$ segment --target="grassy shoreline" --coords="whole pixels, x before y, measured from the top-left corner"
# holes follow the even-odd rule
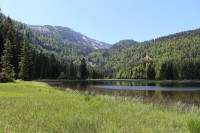
[[[194,131],[200,131],[200,108],[193,106],[182,111],[182,103],[177,103],[173,106],[164,107],[153,104],[144,104],[138,99],[133,100],[121,99],[117,97],[103,96],[99,95],[93,96],[86,94],[81,94],[80,92],[71,90],[61,91],[49,86],[45,83],[39,82],[24,82],[18,81],[15,83],[0,83],[0,132],[178,132],[185,133]]]
[[[180,82],[178,83],[187,82],[185,83],[189,82],[196,83],[200,83],[200,80],[157,80],[141,79],[87,79],[83,80],[77,79],[72,80],[68,79],[39,79],[36,81],[43,82],[65,82],[74,81],[72,82],[81,81],[125,81],[130,82],[128,81],[133,82],[144,82],[142,81],[146,82],[146,81],[154,83],[155,82],[159,83],[160,82]]]

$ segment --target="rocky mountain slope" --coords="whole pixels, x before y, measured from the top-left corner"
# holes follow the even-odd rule
[[[43,34],[41,35],[48,37],[53,38],[58,41],[67,41],[71,43],[86,45],[92,47],[94,49],[101,49],[110,48],[111,46],[110,44],[100,41],[95,40],[88,37],[84,35],[69,28],[60,26],[49,26],[51,25],[40,26],[28,25],[28,26],[34,34],[39,35]]]

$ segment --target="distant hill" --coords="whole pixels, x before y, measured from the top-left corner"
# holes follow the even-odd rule
[[[139,42],[137,42],[133,40],[122,40],[112,45],[111,49],[121,49],[130,47],[138,43]]]
[[[31,31],[37,35],[41,35],[42,34],[43,36],[50,37],[54,38],[55,40],[62,41],[67,41],[71,43],[86,45],[92,47],[94,49],[99,49],[110,48],[111,46],[110,44],[100,41],[95,40],[88,37],[78,32],[74,31],[71,29],[66,27],[58,26],[52,26],[48,25],[42,26],[38,26],[28,25],[28,26],[31,30]]]
[[[80,62],[84,56],[86,61],[91,78],[124,78],[131,79],[129,78],[138,79],[200,79],[200,29],[186,31],[143,42],[137,42],[133,40],[122,40],[112,46],[106,43],[97,41],[89,38],[68,28],[59,26],[37,26],[27,25],[13,20],[0,13],[0,56],[3,55],[6,47],[2,44],[7,44],[7,40],[12,44],[10,48],[12,53],[11,60],[10,60],[15,69],[15,73],[19,74],[19,62],[21,59],[21,52],[26,40],[33,46],[34,52],[34,56],[33,60],[35,63],[35,68],[36,72],[34,76],[42,78],[56,78],[60,75],[64,77],[69,77],[71,68],[74,68],[71,70],[78,70]],[[77,72],[76,76],[80,75]],[[28,49],[31,51],[32,48]]]
[[[108,78],[112,76],[113,76],[113,71],[118,71],[125,68],[134,68],[134,66],[138,66],[138,64],[140,64],[142,58],[143,61],[148,60],[150,60],[156,63],[156,67],[157,75],[159,75],[159,69],[161,69],[161,65],[166,62],[180,63],[176,66],[180,65],[183,66],[187,66],[186,63],[191,62],[199,62],[200,60],[200,29],[198,29],[194,30],[186,31],[166,36],[157,38],[152,40],[139,43],[133,43],[129,45],[123,45],[124,40],[112,46],[111,49],[94,51],[88,55],[88,60],[93,64],[103,70],[109,70],[110,73],[106,72]]]

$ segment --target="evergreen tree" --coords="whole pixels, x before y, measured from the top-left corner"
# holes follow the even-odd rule
[[[22,40],[21,33],[20,35],[19,31],[16,31],[14,36],[15,36],[13,40],[12,47],[12,56],[13,54],[11,62],[14,67],[15,75],[16,73],[16,78],[18,78],[19,73],[20,69],[19,68],[20,56],[22,52],[23,41]]]
[[[147,66],[147,79],[155,79],[155,70],[153,66],[153,63],[152,62],[148,64],[150,65]]]
[[[81,61],[80,70],[80,75],[81,73],[80,78],[82,79],[86,79],[87,77],[87,70],[85,58],[84,57]]]
[[[3,53],[4,48],[3,41],[3,35],[1,31],[1,28],[0,31],[0,57],[1,57]],[[1,62],[1,58],[0,58],[0,62]],[[1,69],[1,64],[0,67]]]
[[[1,64],[2,68],[1,69],[1,73],[0,77],[3,82],[9,82],[14,80],[15,75],[14,68],[11,63],[12,55],[12,50],[11,52],[12,46],[9,40],[6,40],[6,44],[5,42],[4,47],[5,48],[3,52],[3,56],[1,58]]]
[[[166,63],[162,63],[161,66],[160,72],[159,79],[167,79],[167,70]]]
[[[54,54],[51,54],[49,64],[50,64],[49,67],[49,74],[48,78],[54,79],[58,77],[59,76],[59,72],[58,65],[59,64],[56,59]],[[61,65],[60,68],[61,70]]]
[[[3,19],[1,13],[0,16],[0,58],[3,52],[4,46],[3,45],[4,43],[3,42],[4,40],[2,28],[3,28]],[[0,60],[1,62],[1,58]]]
[[[174,79],[173,70],[172,62],[170,61],[168,61],[167,64],[167,78],[168,80],[172,79],[173,80]]]
[[[75,70],[74,66],[73,61],[71,61],[69,71],[69,77],[70,79],[74,79],[75,77]]]
[[[28,39],[25,39],[22,50],[21,59],[19,63],[20,70],[19,77],[24,80],[31,80],[33,75],[33,68],[32,53],[32,48],[29,43]]]

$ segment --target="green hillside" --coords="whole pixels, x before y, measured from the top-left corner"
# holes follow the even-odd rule
[[[141,72],[139,77],[133,75],[134,71],[133,69],[137,67],[142,64],[142,68],[138,68],[137,72],[138,71],[146,71],[146,63],[152,62],[154,66],[156,72],[157,78],[161,78],[159,74],[162,64],[168,62],[167,66],[170,62],[176,66],[175,64],[180,65],[178,69],[181,71],[185,71],[185,68],[180,68],[185,66],[187,69],[192,69],[193,73],[197,77],[193,77],[185,75],[180,75],[174,78],[199,78],[200,73],[199,73],[200,49],[200,29],[196,29],[198,30],[193,30],[179,33],[163,37],[158,38],[153,40],[142,42],[127,48],[114,49],[95,51],[88,55],[88,60],[94,64],[104,69],[104,70],[112,68],[117,73],[121,70],[123,74],[125,71],[133,71],[126,73],[133,73],[127,77],[127,74],[124,74],[124,76],[120,76],[114,75],[120,78],[146,78],[146,72]],[[150,60],[146,60],[145,57],[150,57]],[[145,70],[138,70],[143,68]],[[113,76],[112,72],[109,74]],[[128,69],[130,70],[123,70]]]
[[[92,39],[85,36],[80,33],[76,32],[71,29],[66,27],[56,26],[52,26],[48,25],[44,26],[39,26],[27,25],[30,30],[32,33],[32,42],[37,50],[42,51],[46,53],[52,53],[61,59],[69,62],[71,61],[75,61],[79,60],[96,49],[109,48],[111,44],[109,44]]]
[[[23,47],[25,42],[30,43],[32,53],[30,59],[32,63],[31,67],[27,67],[32,69],[29,75],[30,79],[44,78],[48,78],[52,79],[57,78],[81,78],[81,61],[83,61],[87,69],[84,68],[84,72],[87,76],[84,78],[103,78],[150,79],[200,79],[200,29],[182,32],[144,42],[137,42],[133,40],[122,40],[110,47],[108,44],[91,39],[66,27],[52,26],[31,26],[15,21],[0,13],[0,57],[0,61],[7,58],[4,62],[6,65],[6,61],[10,64],[10,71],[14,71],[14,78],[19,78],[20,71],[20,67],[27,66],[22,56]],[[1,61],[0,65],[0,69],[2,73],[7,66],[2,67],[3,63]],[[6,48],[10,41],[11,46],[6,49]]]

